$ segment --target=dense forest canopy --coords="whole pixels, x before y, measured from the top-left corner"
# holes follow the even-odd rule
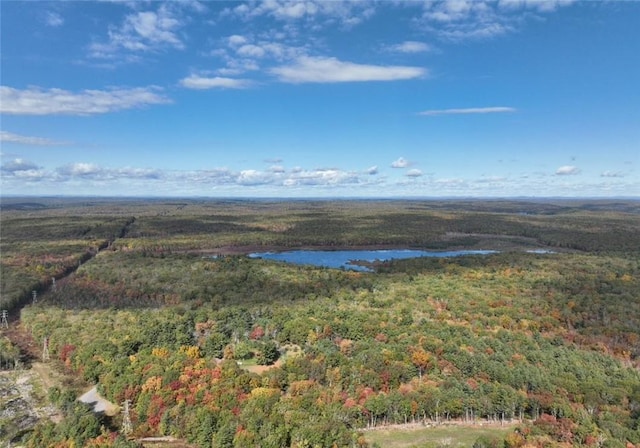
[[[122,435],[122,414],[102,422],[60,391],[51,391],[51,399],[65,409],[64,425],[44,422],[23,436],[27,446],[126,446],[144,435],[171,435],[200,447],[368,446],[365,428],[416,422],[517,422],[517,428],[501,440],[478,440],[476,446],[623,446],[640,442],[640,203],[633,201],[359,201],[23,199],[2,200],[2,308],[21,313],[22,324],[38,340],[48,338],[53,363],[93,384],[113,403],[131,402],[132,433]],[[422,258],[376,263],[371,273],[292,265],[245,257],[250,251],[295,248],[354,248],[493,249],[497,254],[443,259]],[[19,354],[7,339],[0,340],[5,365]]]

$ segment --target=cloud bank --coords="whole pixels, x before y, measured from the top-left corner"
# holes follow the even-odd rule
[[[320,195],[357,197],[428,196],[502,197],[515,196],[558,196],[558,191],[567,196],[628,196],[630,191],[639,191],[640,185],[636,179],[625,180],[606,171],[600,181],[593,179],[589,182],[573,182],[570,177],[560,178],[561,174],[552,173],[532,175],[510,176],[483,175],[476,178],[439,176],[433,172],[427,176],[419,169],[410,169],[397,176],[380,176],[376,166],[355,171],[333,168],[321,168],[309,169],[298,167],[288,169],[281,165],[271,166],[265,169],[241,169],[217,168],[194,170],[163,170],[125,166],[113,168],[87,162],[75,162],[52,169],[46,169],[24,158],[15,158],[2,163],[0,181],[5,194],[40,194],[44,191],[55,191],[59,194],[76,194],[81,187],[84,194],[109,195],[196,196],[232,196],[247,197],[266,196],[305,197]],[[564,166],[556,171],[565,175],[579,173],[578,167]],[[408,161],[401,158],[393,163],[400,168],[409,167]]]

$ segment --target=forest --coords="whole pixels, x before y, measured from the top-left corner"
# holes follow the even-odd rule
[[[189,447],[380,447],[371,435],[379,428],[459,426],[464,429],[484,425],[502,429],[475,439],[473,447],[640,447],[640,201],[501,200],[275,200],[2,198],[0,220],[1,309],[9,311],[9,323],[0,330],[0,369],[33,363],[34,354],[26,353],[18,338],[28,334],[39,348],[46,337],[50,368],[97,388],[106,399],[130,412],[109,416],[97,414],[76,400],[79,391],[65,382],[47,388],[47,402],[60,411],[57,422],[45,417],[27,428],[18,427],[3,411],[8,405],[0,396],[0,439],[26,447],[140,447],[145,437],[169,436]],[[418,258],[372,263],[372,273],[298,265],[247,257],[251,252],[302,249],[336,250],[349,248],[482,249],[497,253],[449,258]],[[413,446],[456,446],[454,440]]]

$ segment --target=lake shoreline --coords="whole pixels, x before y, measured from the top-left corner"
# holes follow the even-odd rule
[[[309,265],[328,268],[352,270],[366,272],[374,272],[377,265],[391,260],[421,258],[447,258],[465,256],[485,256],[500,253],[494,250],[467,250],[441,251],[406,249],[342,250],[306,250],[302,249],[280,252],[254,252],[247,256],[253,259],[263,259],[284,262],[299,265]]]
[[[296,246],[274,245],[253,245],[221,246],[213,248],[194,250],[187,250],[183,252],[207,256],[247,256],[253,253],[263,253],[267,252],[278,253],[294,251],[359,251],[410,250],[436,252],[442,252],[472,250],[489,250],[503,253],[508,252],[549,251],[557,253],[569,252],[568,250],[549,246],[520,244],[496,239],[490,244],[485,245],[475,244],[471,245],[455,244],[437,247],[414,246],[408,245],[386,244],[351,245],[302,245]],[[499,241],[503,244],[495,244]]]

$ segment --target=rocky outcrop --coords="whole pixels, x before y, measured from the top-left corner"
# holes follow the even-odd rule
[[[57,414],[57,410],[49,405],[43,393],[37,377],[31,370],[17,370],[0,372],[0,442],[7,442],[18,438],[33,427],[43,418],[54,418]]]

